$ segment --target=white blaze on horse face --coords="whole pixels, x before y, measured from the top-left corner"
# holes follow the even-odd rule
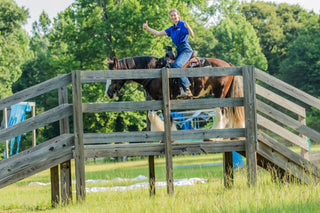
[[[108,96],[107,92],[111,84],[111,79],[108,79],[106,82],[106,84],[105,95]]]

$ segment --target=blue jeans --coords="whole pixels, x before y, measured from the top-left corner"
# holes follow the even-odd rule
[[[173,68],[181,68],[188,62],[192,55],[193,51],[189,43],[185,42],[176,47],[178,56],[173,65]],[[191,85],[191,84],[188,78],[186,77],[182,77],[180,78],[179,79],[179,83],[182,87],[184,90]]]

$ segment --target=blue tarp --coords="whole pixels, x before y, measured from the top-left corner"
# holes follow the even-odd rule
[[[184,115],[184,114],[176,112],[171,112],[171,116],[174,118],[178,118],[180,117],[182,118],[178,120],[180,121],[185,121],[186,119]],[[182,130],[194,129],[192,127],[191,119],[190,121],[188,121],[184,123],[183,124],[181,127]]]
[[[32,110],[32,109],[29,103],[20,103],[18,104],[12,105],[11,108],[10,119],[9,117],[8,127],[12,126],[16,124],[25,120],[26,118],[26,112],[31,112]],[[13,155],[14,148],[15,142],[15,138],[12,138],[10,142],[10,150],[9,155]],[[15,154],[19,153],[19,149],[20,143],[21,135],[19,136],[17,136],[17,141],[16,152]],[[4,151],[4,155],[5,157],[5,153]]]

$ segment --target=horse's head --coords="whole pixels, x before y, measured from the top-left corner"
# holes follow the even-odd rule
[[[108,59],[107,63],[108,61],[109,70],[117,70],[119,66],[119,62],[117,58],[115,57],[113,57],[113,59],[114,60]]]
[[[106,88],[105,95],[110,99],[111,99],[115,98],[120,90],[124,84],[125,82],[125,80],[114,80],[108,79],[106,83]],[[119,62],[117,58],[115,57],[114,56],[113,60],[108,60],[109,68],[111,70],[117,70],[119,67]]]
[[[106,83],[106,90],[105,94],[109,99],[113,99],[113,98],[117,97],[118,94],[120,90],[123,86],[125,82],[125,80],[114,80],[108,79]]]
[[[160,57],[157,63],[157,68],[164,68],[162,67],[172,68],[174,62],[175,61],[167,57],[162,57],[161,59]]]

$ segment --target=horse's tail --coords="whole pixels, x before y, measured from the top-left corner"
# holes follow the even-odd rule
[[[231,125],[230,127],[243,128],[245,127],[245,118],[244,107],[229,107],[227,110],[227,116],[229,120]],[[234,76],[233,82],[231,86],[230,93],[230,97],[243,97],[243,77],[241,76]]]

